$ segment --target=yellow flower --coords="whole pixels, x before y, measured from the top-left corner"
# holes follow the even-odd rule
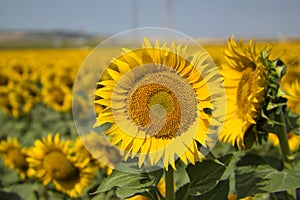
[[[260,114],[261,105],[265,96],[265,92],[264,90],[266,86],[265,67],[261,62],[256,54],[256,50],[251,40],[248,46],[244,46],[241,41],[237,44],[233,37],[229,40],[228,49],[225,53],[227,64],[222,67],[221,73],[224,77],[224,86],[225,84],[227,102],[226,107],[226,117],[223,130],[220,135],[220,139],[225,142],[236,145],[240,148],[245,148],[244,140],[246,132],[252,125],[256,124],[256,120]]]
[[[40,93],[36,85],[33,84],[29,82],[23,81],[9,80],[7,76],[6,78],[0,71],[0,78],[4,78],[0,81],[0,107],[2,111],[6,114],[12,115],[16,118],[22,115],[23,114],[28,113],[36,103],[40,101]]]
[[[291,66],[292,64],[293,63],[289,64],[288,65],[286,69],[286,73],[282,78],[281,82],[281,86],[285,88],[283,89],[288,89],[288,86],[292,84],[294,82],[300,79],[300,65],[295,66]],[[294,60],[293,62],[295,62]]]
[[[38,75],[37,71],[32,68],[26,60],[21,60],[15,59],[17,60],[10,60],[11,64],[10,62],[7,67],[11,74],[11,75],[15,81],[36,81],[38,76]]]
[[[14,79],[13,79],[14,77],[12,76],[13,74],[6,70],[0,68],[0,90],[2,90],[4,88],[13,88],[14,84]]]
[[[22,114],[24,114],[30,112],[34,105],[40,101],[40,92],[36,85],[30,83],[24,82],[19,82],[15,87],[13,91],[14,94],[15,92],[15,99],[17,102],[17,108],[19,109],[19,113]]]
[[[283,96],[287,98],[287,106],[291,111],[297,113],[300,117],[300,82],[297,78],[289,83],[285,83],[285,82],[281,84],[283,89],[283,90],[287,93]]]
[[[31,175],[36,177],[42,181],[44,185],[46,185],[51,182],[53,183],[57,190],[67,194],[71,197],[76,197],[81,195],[84,189],[92,183],[95,172],[94,173],[94,168],[89,165],[90,159],[88,158],[82,159],[82,156],[80,156],[80,152],[75,152],[70,146],[70,141],[61,141],[57,133],[53,138],[51,134],[41,140],[36,140],[33,147],[29,151],[27,160],[29,164],[30,170]]]
[[[291,132],[289,133],[288,134],[288,141],[289,147],[292,152],[294,152],[298,151],[300,144],[300,136],[295,134],[296,133]],[[272,133],[269,133],[269,140],[274,146],[278,146],[279,144],[279,140],[276,134]]]
[[[207,146],[207,142],[212,140],[209,135],[216,133],[215,128],[219,108],[214,111],[214,119],[210,113],[215,109],[215,103],[220,105],[221,79],[216,68],[211,67],[207,53],[200,52],[185,59],[187,55],[187,47],[183,48],[172,43],[169,48],[165,43],[162,47],[157,40],[153,47],[149,40],[145,38],[142,48],[133,50],[125,49],[121,56],[113,60],[106,70],[111,78],[107,80],[102,80],[98,83],[100,87],[96,90],[96,103],[106,107],[98,116],[96,126],[109,122],[113,125],[104,133],[112,139],[112,143],[118,145],[125,155],[124,161],[131,155],[132,158],[139,155],[139,167],[146,163],[152,165],[162,162],[166,170],[169,164],[175,169],[174,159],[180,158],[186,165],[189,160],[192,164],[197,160],[202,160],[203,156],[198,150],[197,143]]]
[[[51,84],[53,85],[45,85],[43,89],[42,90],[43,99],[45,104],[57,111],[60,112],[65,112],[70,111],[71,107],[72,96],[72,92],[67,86],[55,84]]]
[[[18,100],[17,95],[16,93],[7,88],[2,88],[0,92],[0,107],[2,111],[6,114],[11,115],[17,118],[18,117],[20,116],[20,112]]]
[[[28,164],[25,159],[26,159],[26,149],[24,148],[20,148],[20,145],[17,139],[15,138],[8,137],[6,140],[2,140],[0,143],[0,154],[2,158],[4,163],[11,169],[14,169],[23,180],[27,175],[28,165]]]

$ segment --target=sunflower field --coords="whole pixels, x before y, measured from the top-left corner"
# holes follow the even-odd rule
[[[94,200],[125,199],[179,200],[200,199],[232,200],[239,199],[300,199],[300,82],[300,41],[246,41],[231,37],[228,41],[218,44],[203,44],[207,53],[199,52],[189,55],[186,47],[175,42],[165,44],[145,38],[137,50],[123,49],[121,56],[112,59],[111,54],[120,50],[114,47],[98,49],[101,55],[100,60],[110,60],[96,84],[91,81],[95,75],[91,72],[81,73],[81,77],[77,76],[81,66],[92,50],[88,48],[0,50],[0,199],[48,200],[65,199],[90,199]],[[74,118],[84,118],[88,109],[85,102],[92,97],[83,95],[74,98],[74,83],[79,84],[84,90],[94,84],[93,108],[96,116],[92,120],[92,131],[78,135],[78,123],[74,122]],[[209,68],[210,63],[214,63],[215,68]]]

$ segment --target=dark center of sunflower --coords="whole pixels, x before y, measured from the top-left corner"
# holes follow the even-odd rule
[[[50,89],[49,92],[50,93],[52,97],[54,102],[55,102],[60,106],[62,106],[64,103],[64,97],[65,95],[63,91],[58,87],[54,87]]]
[[[17,65],[13,66],[13,68],[19,75],[23,75],[24,73],[24,68],[20,65]]]
[[[9,82],[9,78],[7,76],[0,74],[0,86],[7,86],[7,85]]]
[[[253,68],[249,67],[244,70],[244,71],[238,86],[237,97],[237,105],[239,109],[239,116],[247,122],[247,118],[252,117],[252,118],[256,117],[256,112],[253,108],[255,100],[253,99],[257,98],[256,93],[257,93],[258,85],[258,74]]]
[[[195,91],[189,81],[174,70],[166,66],[153,64],[148,64],[136,67],[122,76],[115,86],[112,96],[112,112],[116,123],[120,129],[134,137],[145,137],[145,134],[158,139],[171,139],[185,133],[195,122],[198,116],[198,103]]]
[[[77,177],[78,175],[78,171],[74,165],[68,160],[64,154],[58,151],[54,151],[49,153],[45,156],[43,163],[43,166],[47,172],[48,174],[49,172],[54,179],[63,180],[71,180]]]
[[[27,161],[26,163],[25,157],[22,153],[20,149],[16,148],[13,148],[8,151],[8,156],[12,161],[15,167],[16,168],[21,170],[24,171],[28,168]]]
[[[148,133],[156,138],[170,139],[176,136],[180,126],[181,112],[180,105],[178,100],[175,94],[166,87],[162,85],[154,83],[149,83],[135,90],[135,92],[130,96],[129,107],[129,113],[132,119],[138,126],[145,127],[150,126],[148,125],[153,124],[152,126],[148,127],[147,132]]]

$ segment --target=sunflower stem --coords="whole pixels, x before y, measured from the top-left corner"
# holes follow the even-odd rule
[[[281,123],[281,125],[279,125],[277,134],[280,144],[281,153],[284,161],[284,165],[285,169],[291,169],[293,165],[293,159],[294,161],[288,142],[288,136],[286,127],[286,123],[284,113],[282,110],[279,115],[276,115],[277,121]],[[288,190],[287,189],[287,193],[291,195],[292,197],[296,199],[296,191],[292,189]]]
[[[281,125],[279,125],[279,129],[277,135],[280,143],[280,147],[283,159],[285,164],[285,168],[289,169],[290,168],[291,168],[292,161],[293,161],[291,152],[289,147],[288,140],[288,135],[287,133],[285,119],[283,111],[282,113],[281,111],[279,115],[277,115],[277,117],[279,122],[283,124]]]
[[[174,172],[172,167],[170,166],[169,165],[168,170],[165,170],[165,180],[166,196],[166,200],[173,200],[175,199],[174,190]]]

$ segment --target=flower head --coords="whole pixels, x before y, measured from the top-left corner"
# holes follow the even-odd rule
[[[300,81],[297,79],[292,80],[294,81],[288,82],[284,82],[281,84],[283,89],[286,93],[284,96],[287,98],[287,106],[291,111],[297,113],[300,117]]]
[[[43,99],[46,105],[47,105],[55,110],[59,112],[66,112],[70,110],[71,108],[71,104],[72,96],[71,91],[67,86],[63,85],[56,84],[53,84],[49,85],[45,85],[43,89],[42,90]]]
[[[266,77],[266,68],[261,61],[260,56],[256,54],[256,50],[251,39],[248,46],[244,46],[242,42],[236,43],[233,37],[229,40],[228,49],[225,53],[227,64],[222,67],[221,73],[224,77],[224,83],[226,91],[227,102],[226,107],[226,118],[223,130],[220,135],[220,139],[233,145],[237,145],[240,149],[245,147],[244,139],[248,129],[255,124],[261,112],[262,106],[265,96],[265,87],[267,86]]]
[[[6,140],[2,140],[0,143],[0,154],[2,158],[4,163],[11,169],[14,169],[22,179],[26,177],[27,175],[28,168],[28,164],[25,159],[26,159],[26,152],[27,152],[26,148],[21,148],[19,143],[17,139],[15,138],[8,137]]]
[[[29,164],[31,174],[39,179],[46,185],[51,182],[53,183],[57,190],[61,191],[67,194],[72,197],[76,197],[82,194],[83,190],[91,184],[94,176],[94,169],[89,164],[89,158],[81,159],[80,152],[75,152],[70,146],[70,141],[61,141],[57,133],[53,138],[51,134],[41,140],[36,140],[33,147],[29,151],[27,160]]]
[[[203,52],[187,57],[187,47],[176,46],[173,42],[169,48],[166,44],[160,46],[157,40],[153,47],[148,39],[145,39],[142,48],[134,50],[124,49],[123,54],[119,57],[114,59],[106,70],[110,77],[109,79],[99,81],[99,86],[95,93],[97,97],[95,103],[106,107],[98,116],[96,126],[112,122],[112,126],[104,133],[112,139],[112,143],[118,145],[125,155],[125,161],[129,156],[133,157],[139,154],[139,167],[145,162],[152,164],[156,164],[161,161],[166,169],[170,163],[174,169],[175,167],[174,162],[177,156],[186,164],[189,160],[192,164],[197,160],[201,160],[203,156],[198,149],[198,143],[204,146],[209,139],[208,135],[217,132],[211,127],[213,119],[212,113],[215,108],[215,103],[219,101],[221,80],[215,68],[211,68],[207,54]],[[214,113],[217,118],[217,111]],[[210,89],[214,87],[214,91]]]

